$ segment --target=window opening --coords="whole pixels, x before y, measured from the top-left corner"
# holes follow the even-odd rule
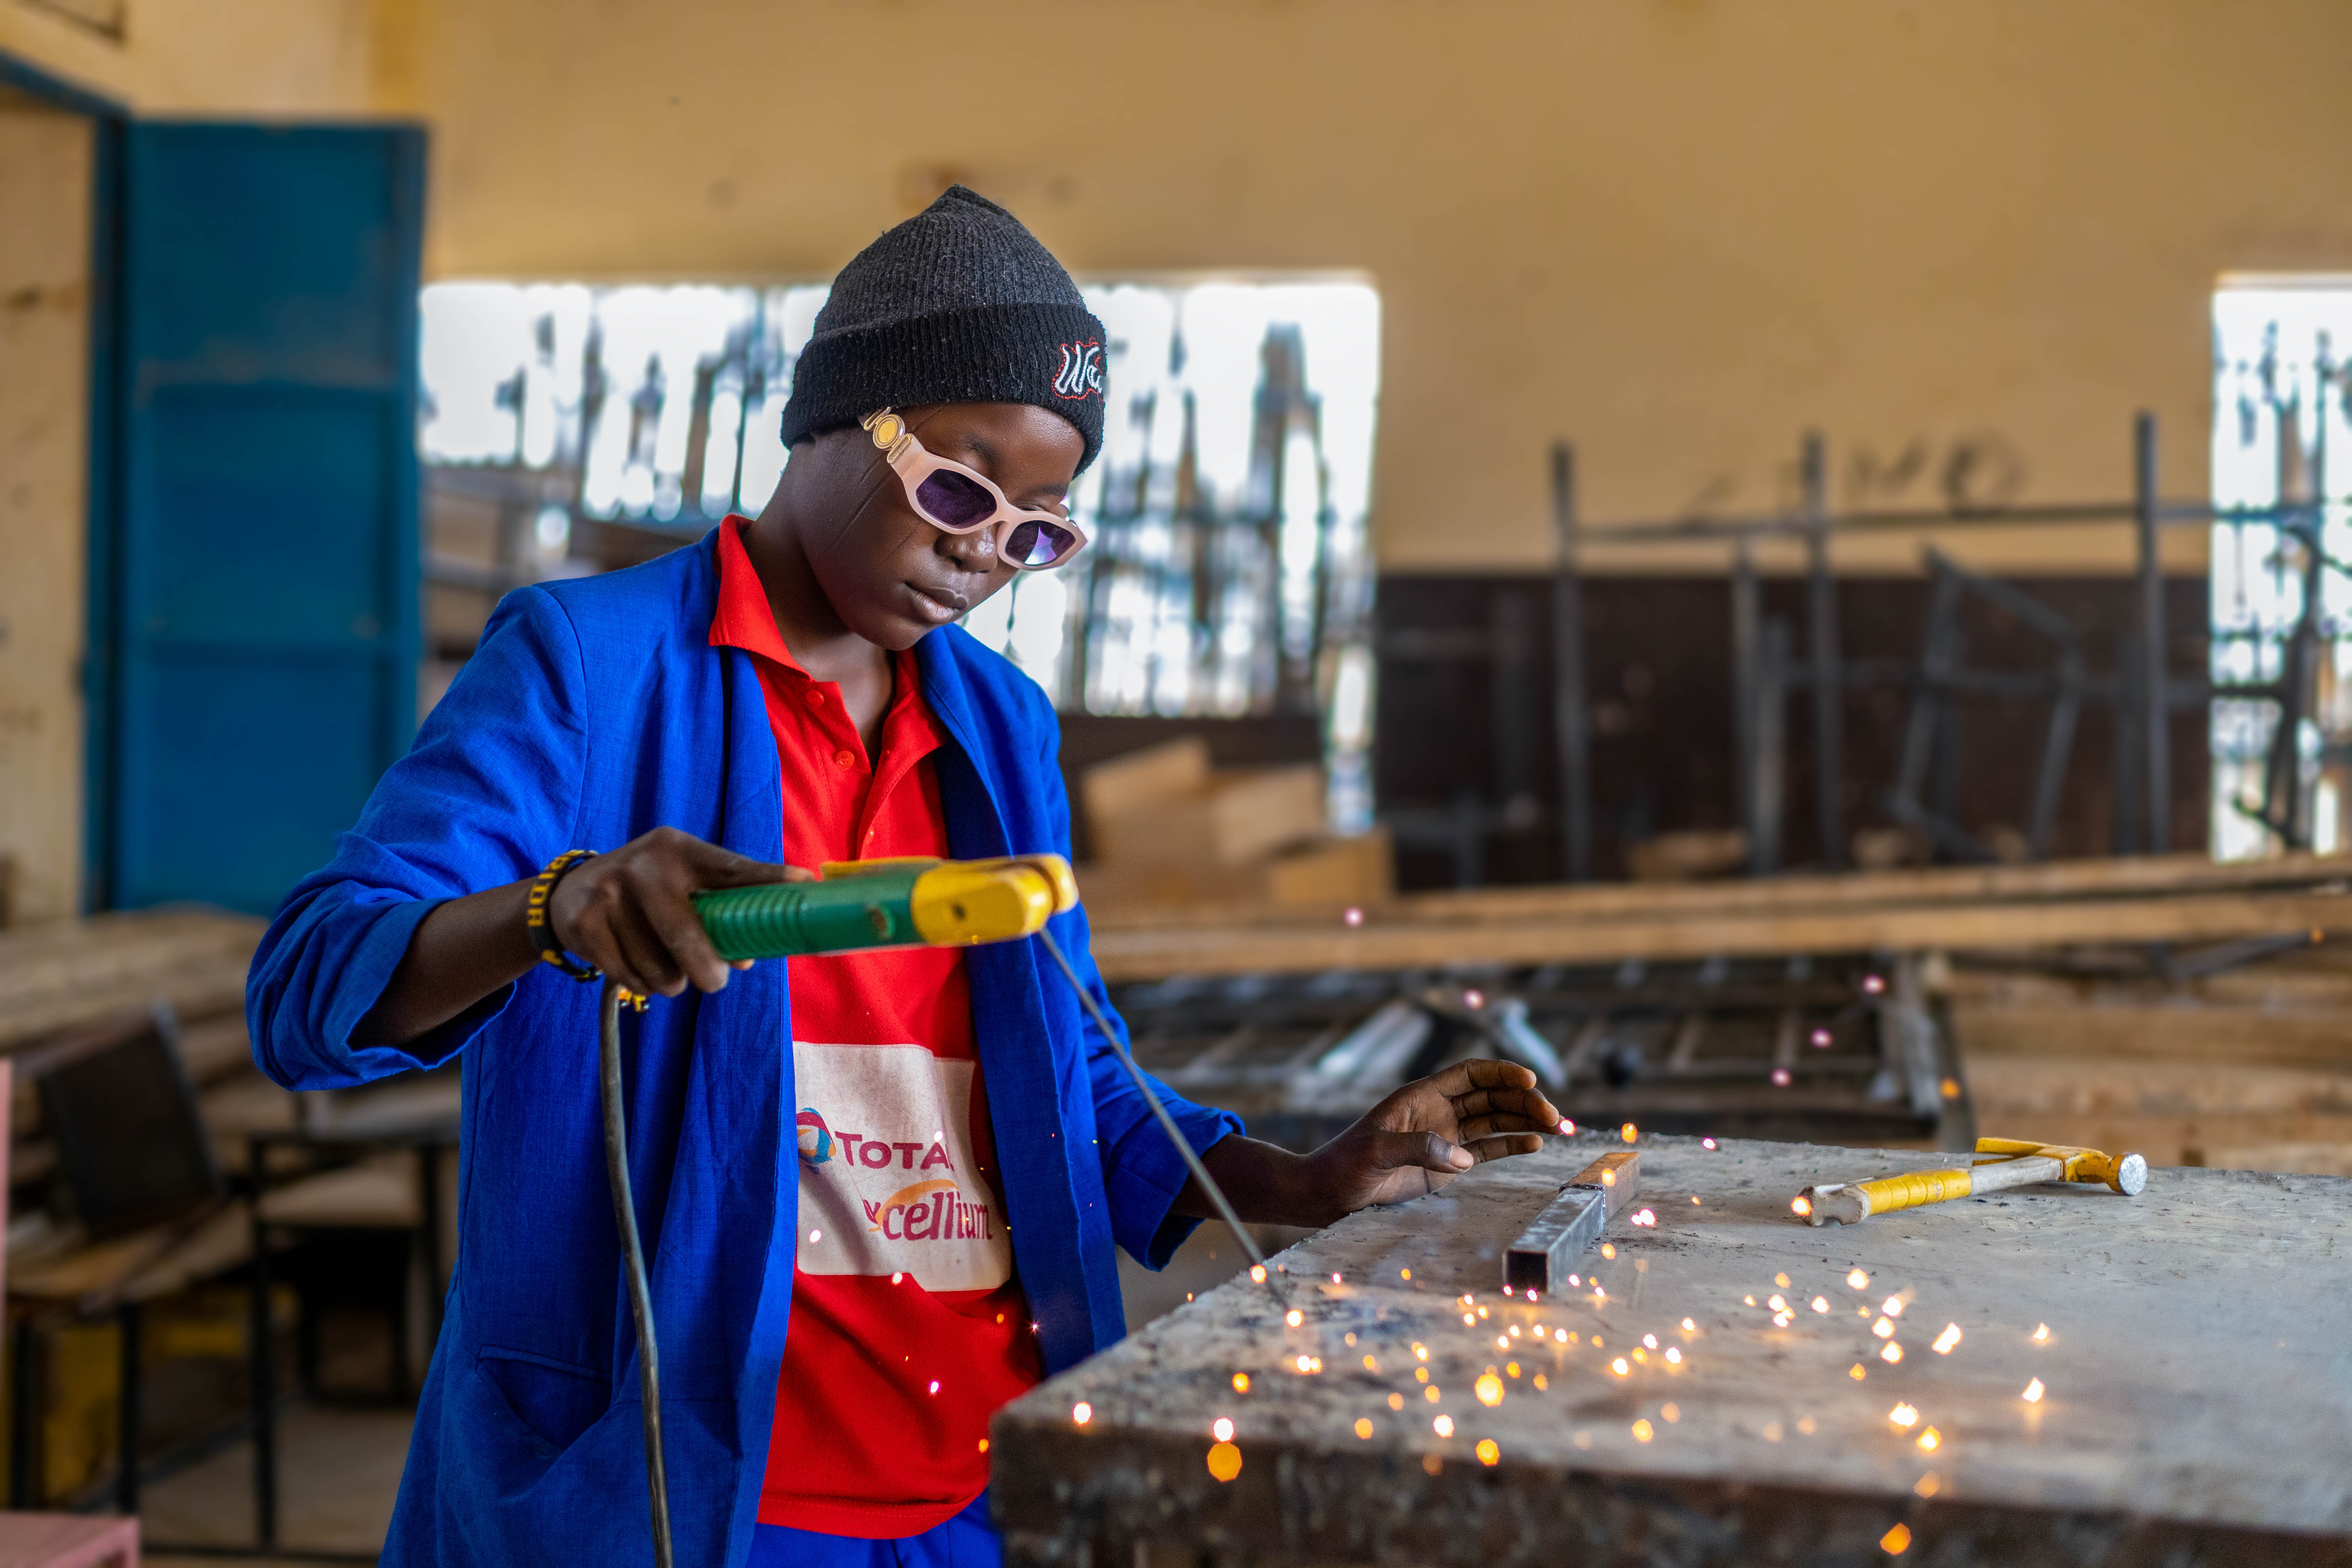
[[[2214,299],[2215,412],[2211,459],[2212,497],[2218,511],[2211,543],[2211,676],[2218,689],[2242,689],[2216,698],[2210,711],[2211,852],[2222,860],[2252,858],[2293,848],[2328,852],[2347,846],[2345,805],[2352,780],[2352,411],[2346,355],[2352,351],[2352,277],[2225,280]],[[2260,518],[2232,519],[2231,509],[2265,509]]]
[[[1067,572],[1026,574],[968,617],[967,629],[1018,663],[1066,711],[1170,716],[1319,713],[1338,831],[1370,826],[1372,566],[1367,529],[1379,378],[1380,298],[1354,277],[1094,282],[1083,292],[1108,329],[1106,444],[1072,500],[1096,542]],[[695,538],[730,510],[757,514],[788,461],[777,435],[793,366],[828,291],[826,286],[622,286],[482,280],[437,283],[424,291],[421,440],[429,503],[427,568],[436,670],[427,673],[428,700],[467,654],[496,595],[517,584],[623,565]]]

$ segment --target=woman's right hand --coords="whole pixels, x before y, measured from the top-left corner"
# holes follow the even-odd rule
[[[710,889],[816,879],[812,872],[795,867],[759,862],[670,827],[658,827],[570,869],[557,882],[548,910],[554,933],[566,950],[640,995],[677,996],[690,983],[705,994],[726,985],[731,966],[716,952],[695,911],[691,895]]]

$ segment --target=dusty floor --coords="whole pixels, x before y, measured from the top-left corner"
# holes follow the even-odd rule
[[[389,1521],[408,1441],[412,1417],[404,1410],[359,1409],[294,1405],[284,1410],[279,1429],[280,1538],[289,1551],[311,1548],[344,1553],[371,1552],[380,1547]],[[142,1499],[142,1539],[163,1544],[231,1545],[253,1539],[251,1445],[239,1444],[169,1477],[149,1482]],[[152,1552],[144,1560],[157,1568],[220,1568],[248,1560]]]

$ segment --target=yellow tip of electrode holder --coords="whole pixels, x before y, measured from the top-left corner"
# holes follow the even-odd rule
[[[1075,879],[1061,857],[1045,856],[982,862],[944,862],[919,877],[912,888],[909,916],[923,942],[934,945],[968,945],[1022,938],[1040,930],[1051,915],[1076,905]]]

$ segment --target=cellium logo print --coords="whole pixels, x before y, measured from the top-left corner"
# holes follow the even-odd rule
[[[1061,365],[1053,384],[1056,395],[1067,399],[1080,399],[1103,394],[1102,347],[1098,341],[1060,344]]]

